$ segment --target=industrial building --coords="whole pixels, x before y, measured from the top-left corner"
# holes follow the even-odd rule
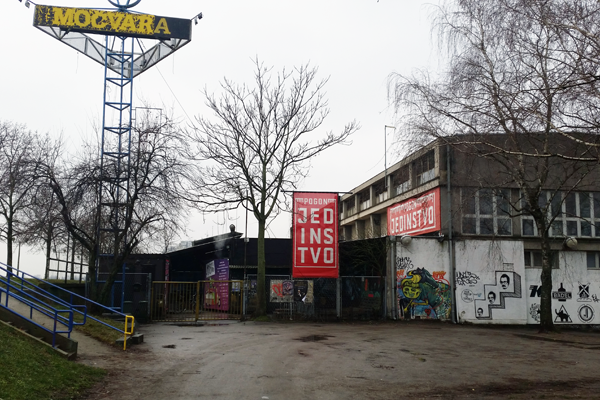
[[[388,316],[394,318],[428,318],[455,319],[459,322],[488,323],[534,324],[539,322],[539,296],[541,265],[541,243],[533,217],[523,207],[523,194],[509,167],[511,156],[505,165],[470,151],[468,146],[452,145],[436,140],[343,195],[340,204],[340,240],[353,241],[376,237],[388,237],[389,243],[387,273],[387,294]],[[553,309],[556,324],[598,324],[600,319],[600,188],[598,163],[566,161],[557,157],[548,163],[544,183],[539,194],[539,204],[547,204],[548,219],[552,219],[550,229],[553,270]],[[526,170],[530,180],[540,168],[542,161],[531,158]],[[568,152],[573,145],[555,136],[554,145]],[[500,149],[507,136],[497,135],[497,144]]]

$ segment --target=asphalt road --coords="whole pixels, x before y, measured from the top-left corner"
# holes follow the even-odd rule
[[[600,333],[565,332],[561,334],[540,335],[533,329],[468,326],[425,321],[348,324],[344,323],[280,323],[229,322],[200,326],[180,326],[165,324],[142,325],[141,332],[145,334],[144,344],[130,347],[126,352],[116,349],[96,349],[92,346],[80,345],[79,362],[104,367],[111,371],[106,381],[92,390],[85,399],[138,399],[153,400],[176,399],[257,399],[261,400],[350,399],[509,398],[514,399],[547,398],[599,398]]]

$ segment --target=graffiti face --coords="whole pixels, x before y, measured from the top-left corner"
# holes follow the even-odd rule
[[[404,279],[402,282],[402,290],[405,296],[410,299],[415,299],[419,297],[421,293],[421,289],[419,285],[420,277],[417,275],[410,278]]]
[[[500,283],[503,290],[509,289],[508,288],[510,281],[509,275],[503,274],[500,279]]]
[[[490,320],[494,319],[494,313],[498,314],[502,317],[503,312],[507,309],[507,303],[511,304],[512,300],[507,300],[514,298],[522,298],[521,276],[513,271],[496,271],[494,280],[489,281],[483,285],[483,293],[473,295],[477,297],[474,301],[474,310],[476,318],[480,320]],[[484,312],[480,314],[478,308],[482,308]],[[535,288],[531,288],[535,294],[537,286]]]
[[[409,271],[406,275],[398,273],[398,297],[399,305],[405,317],[438,318],[450,318],[450,289],[449,285],[444,278],[445,273],[437,272],[435,278],[430,272],[423,268],[419,268]]]
[[[480,317],[483,315],[483,310],[482,308],[478,308],[477,311],[477,316]]]

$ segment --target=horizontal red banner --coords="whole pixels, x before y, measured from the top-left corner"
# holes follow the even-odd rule
[[[388,208],[387,217],[387,227],[388,235],[418,235],[441,230],[440,213],[441,215],[440,198],[440,189],[436,188],[424,194],[417,198],[410,199]]]

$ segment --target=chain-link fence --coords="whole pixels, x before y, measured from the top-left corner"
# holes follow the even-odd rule
[[[385,318],[384,313],[385,283],[385,278],[373,276],[363,276],[359,277],[341,277],[341,284],[342,312],[341,318],[347,320],[372,320]]]
[[[313,279],[291,279],[289,275],[267,275],[266,280],[267,312],[276,319],[311,320],[335,320],[339,319],[354,320],[368,320],[384,318],[384,309],[383,304],[385,285],[385,279],[381,277],[366,276],[356,277],[342,277],[338,279],[321,278]],[[249,275],[245,283],[247,296],[246,301],[246,314],[251,315],[256,309],[257,295],[256,276]]]

